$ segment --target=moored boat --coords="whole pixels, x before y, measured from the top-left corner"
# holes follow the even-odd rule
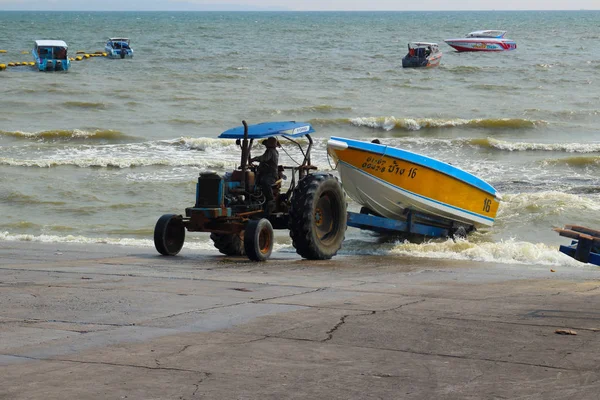
[[[332,137],[328,142],[328,153],[336,161],[344,189],[351,198],[371,211],[384,217],[399,220],[403,219],[408,211],[414,211],[455,221],[479,228],[493,225],[501,198],[497,191],[487,182],[465,171],[444,162],[422,155],[389,146],[339,137]]]
[[[105,51],[109,58],[119,59],[128,58],[132,58],[134,54],[133,50],[130,46],[130,40],[127,38],[109,38],[105,46]]]
[[[403,68],[435,67],[439,65],[441,60],[442,54],[437,43],[421,42],[412,42],[408,44],[408,52],[402,60],[402,64]]]
[[[67,71],[70,66],[70,61],[67,55],[68,46],[63,40],[36,40],[32,52],[32,54],[35,64],[40,71]]]
[[[448,45],[454,48],[459,52],[488,51],[507,51],[516,49],[517,45],[515,41],[511,39],[505,38],[506,31],[496,30],[483,30],[479,31],[475,31],[468,34],[463,38],[447,39],[445,41]]]

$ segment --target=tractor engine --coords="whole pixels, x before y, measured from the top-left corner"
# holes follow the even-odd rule
[[[199,175],[196,191],[196,208],[218,208],[239,206],[251,204],[248,194],[254,194],[255,178],[255,174],[251,171],[246,171],[245,176],[244,189],[242,186],[242,182],[244,175],[241,170],[235,170],[222,176],[214,172],[203,172]]]

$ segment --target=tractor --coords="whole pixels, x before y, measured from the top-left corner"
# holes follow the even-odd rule
[[[160,254],[173,257],[180,252],[184,243],[186,230],[190,232],[209,232],[215,247],[226,256],[246,256],[253,261],[266,261],[271,255],[274,243],[274,229],[288,229],[296,252],[303,258],[314,260],[330,259],[338,252],[343,242],[347,225],[347,204],[345,194],[338,179],[330,173],[316,172],[317,168],[311,164],[311,150],[314,142],[310,134],[316,132],[310,124],[292,121],[263,123],[251,125],[242,120],[243,125],[223,132],[218,138],[234,139],[241,152],[241,160],[238,168],[221,176],[214,172],[200,172],[196,187],[196,197],[194,206],[185,209],[185,215],[167,214],[160,217],[155,225],[154,236],[155,247]],[[292,159],[298,165],[292,166],[278,165],[279,179],[271,186],[274,199],[268,207],[265,195],[257,181],[257,166],[252,161],[251,151],[254,141],[267,139],[271,137],[287,140],[299,149],[300,161]],[[281,184],[287,171],[291,177],[289,187],[285,190]]]

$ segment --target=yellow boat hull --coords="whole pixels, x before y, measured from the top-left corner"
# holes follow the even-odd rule
[[[359,141],[342,140],[333,137],[328,146],[329,153],[337,163],[338,169],[344,188],[350,197],[358,203],[387,218],[400,219],[405,215],[406,208],[480,227],[493,225],[498,209],[500,197],[490,185],[457,168],[433,159],[413,153],[401,151],[410,155],[410,160],[398,157],[398,149],[391,150],[386,146],[368,144],[359,148],[352,145]],[[458,177],[447,172],[457,171]]]

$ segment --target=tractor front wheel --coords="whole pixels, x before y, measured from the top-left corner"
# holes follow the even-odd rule
[[[165,214],[157,221],[154,231],[154,242],[156,250],[162,255],[173,256],[179,253],[183,245],[185,238],[185,228],[181,215]]]
[[[274,243],[274,234],[272,226],[268,219],[263,218],[259,220],[250,220],[245,230],[244,237],[244,247],[246,254],[251,261],[266,261],[271,255]]]

